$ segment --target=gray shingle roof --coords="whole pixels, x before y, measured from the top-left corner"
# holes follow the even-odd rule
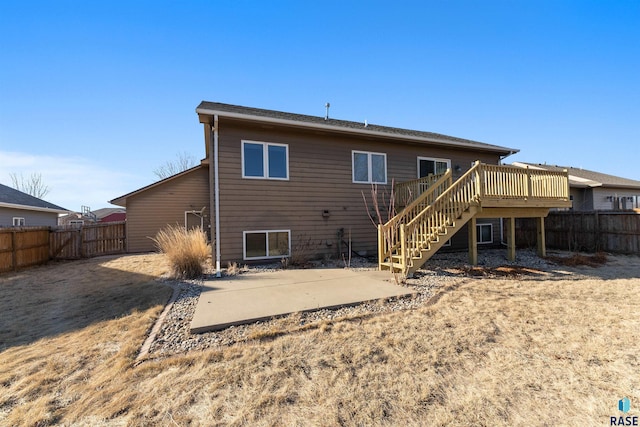
[[[564,166],[551,165],[522,162],[514,162],[514,164],[526,165],[550,171],[562,171],[566,169],[568,172],[571,185],[574,186],[591,187],[596,186],[609,187],[632,188],[640,189],[640,181],[620,177],[579,168]],[[576,176],[579,179],[571,179]]]
[[[324,127],[328,130],[336,130],[341,129],[349,132],[365,134],[376,134],[393,138],[420,140],[424,142],[431,142],[448,145],[462,146],[485,151],[492,151],[507,154],[518,152],[520,150],[451,136],[430,132],[398,128],[365,123],[341,120],[330,118],[325,120],[325,117],[306,115],[227,104],[215,102],[202,101],[195,111],[204,114],[217,114],[224,117],[225,113],[229,114],[238,115],[282,122],[298,123],[302,126],[309,125],[316,127]]]
[[[39,208],[43,210],[49,209],[59,211],[68,211],[66,209],[33,196],[10,187],[0,184],[0,203],[5,203],[19,205],[34,208]]]

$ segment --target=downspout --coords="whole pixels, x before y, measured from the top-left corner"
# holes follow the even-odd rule
[[[511,151],[507,154],[499,157],[499,163],[497,164],[501,165],[503,164],[503,160],[508,157],[512,155],[517,153],[517,151]]]
[[[214,147],[213,154],[214,160],[213,158],[215,189],[214,197],[215,211],[215,239],[216,261],[216,277],[221,277],[221,271],[220,262],[221,258],[220,241],[220,226],[219,191],[219,183],[218,138],[218,116],[217,113],[214,117],[213,133],[214,132],[213,139]]]

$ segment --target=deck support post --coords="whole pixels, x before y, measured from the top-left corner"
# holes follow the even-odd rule
[[[507,257],[509,261],[515,261],[516,257],[515,226],[515,217],[506,218],[507,222],[507,250],[508,252]]]
[[[469,264],[473,265],[473,266],[477,265],[478,261],[477,254],[477,235],[476,218],[472,217],[468,222],[468,236],[469,258]]]
[[[537,253],[539,257],[545,257],[546,255],[545,227],[544,221],[545,217],[537,217],[536,220],[537,244]]]

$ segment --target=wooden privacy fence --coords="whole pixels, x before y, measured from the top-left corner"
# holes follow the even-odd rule
[[[551,212],[545,220],[545,227],[546,247],[572,251],[581,251],[592,252],[603,251],[615,253],[640,253],[640,214],[633,212],[620,212],[598,211],[584,212],[566,211],[561,212]],[[536,231],[535,222],[528,218],[516,219],[516,243],[520,246],[533,246],[536,242]]]
[[[0,228],[0,272],[15,270],[22,268],[47,262],[50,258],[50,254],[49,237],[50,231],[49,227],[35,227],[33,228]]]
[[[79,259],[111,254],[126,253],[126,239],[125,222],[112,222],[110,223],[86,225],[80,228],[64,229],[54,229],[47,227],[17,228],[0,228],[0,272],[9,271],[45,263],[52,259]]]

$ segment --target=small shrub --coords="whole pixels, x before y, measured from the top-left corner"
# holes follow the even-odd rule
[[[236,263],[238,262],[228,262],[227,266],[226,273],[229,276],[234,276],[249,271],[249,267],[245,264],[242,268]]]
[[[211,246],[207,243],[206,234],[199,228],[195,228],[187,231],[183,226],[177,225],[173,225],[160,230],[153,240],[160,251],[166,255],[172,268],[172,273],[174,277],[192,279],[202,276],[204,270],[203,263],[208,259],[211,254]]]
[[[292,244],[290,257],[282,257],[281,262],[282,268],[294,267],[305,268],[309,266],[311,258],[315,253],[320,245],[321,244],[315,242],[309,237],[305,235],[300,235]]]
[[[546,259],[559,265],[574,267],[584,265],[594,267],[599,267],[607,263],[608,259],[606,253],[602,252],[597,252],[596,254],[590,255],[574,254],[568,257],[552,256],[547,257]]]

